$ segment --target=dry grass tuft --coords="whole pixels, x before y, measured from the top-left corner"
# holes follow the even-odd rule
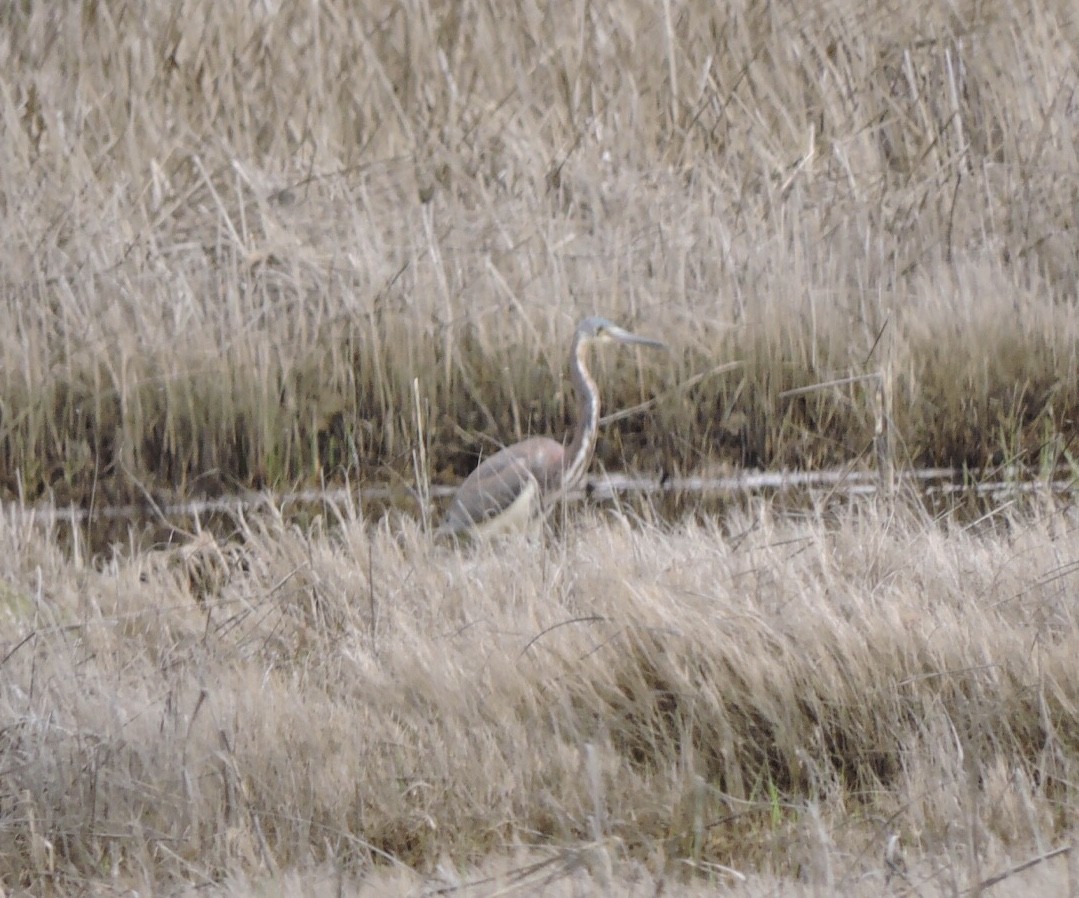
[[[731,868],[756,883],[798,876],[824,890],[881,887],[889,838],[899,837],[906,874],[941,892],[950,877],[967,886],[1070,837],[1079,748],[1072,724],[1079,692],[1074,660],[1079,634],[1072,595],[1079,533],[1069,515],[1006,519],[974,531],[904,511],[860,505],[783,520],[763,507],[721,525],[637,528],[621,518],[584,517],[544,542],[518,538],[461,553],[433,545],[410,523],[297,528],[276,517],[240,522],[242,556],[212,594],[194,588],[183,567],[147,553],[97,566],[67,562],[50,537],[5,517],[0,534],[4,596],[0,630],[0,769],[5,770],[0,839],[0,882],[7,888],[93,881],[216,881],[226,875],[275,875],[320,864],[350,881],[376,875],[404,885],[499,858],[547,859],[561,878],[641,875],[651,882]]]

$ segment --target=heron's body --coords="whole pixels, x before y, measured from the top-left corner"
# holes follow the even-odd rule
[[[533,437],[502,449],[481,463],[460,486],[439,529],[440,534],[480,536],[522,526],[580,482],[590,464],[596,441],[600,412],[598,390],[588,371],[586,357],[588,347],[597,342],[615,342],[660,347],[663,343],[634,335],[601,318],[587,318],[577,327],[570,355],[570,371],[578,399],[578,414],[575,434],[568,447],[548,437]]]

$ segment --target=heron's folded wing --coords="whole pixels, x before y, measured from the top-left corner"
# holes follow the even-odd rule
[[[538,484],[526,465],[519,463],[502,463],[486,468],[487,462],[475,470],[463,483],[454,497],[440,529],[444,532],[453,533],[472,528],[504,513],[527,491],[538,492]]]

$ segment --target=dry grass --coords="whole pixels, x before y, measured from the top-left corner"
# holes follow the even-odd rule
[[[670,357],[612,359],[602,377],[608,399],[623,404],[669,395],[653,416],[622,425],[600,448],[603,464],[686,470],[723,460],[758,466],[829,464],[859,456],[873,437],[869,403],[857,385],[782,401],[783,389],[884,368],[893,380],[900,455],[915,462],[1037,461],[1045,445],[1060,449],[1078,412],[1075,213],[1077,163],[1073,104],[1079,73],[1075,19],[1069,2],[1006,5],[821,1],[812,15],[763,3],[639,2],[545,8],[542,4],[398,3],[104,2],[62,7],[30,0],[0,11],[0,114],[3,331],[0,336],[0,489],[81,501],[138,494],[133,478],[161,491],[211,491],[251,484],[411,476],[413,379],[429,408],[433,468],[440,479],[467,472],[479,451],[534,431],[561,432],[573,408],[562,373],[565,342],[577,317],[596,310],[669,340]],[[681,390],[688,378],[735,358],[742,368]]]
[[[80,502],[331,480],[410,480],[421,440],[436,482],[462,475],[491,444],[567,427],[573,407],[562,371],[567,337],[579,316],[597,311],[670,343],[670,354],[606,356],[599,378],[612,405],[663,400],[604,434],[599,463],[680,472],[731,464],[809,467],[859,459],[872,443],[880,405],[868,380],[787,396],[796,387],[879,371],[891,412],[896,464],[1009,462],[1047,469],[1070,458],[1079,405],[1077,249],[1079,33],[1071,4],[817,1],[810,14],[794,4],[619,1],[589,4],[197,0],[57,4],[28,0],[0,5],[0,496]],[[1075,515],[1046,507],[969,526],[927,519],[901,502],[783,516],[763,504],[716,521],[659,525],[614,514],[569,515],[556,534],[458,553],[430,543],[413,520],[346,515],[300,526],[273,514],[237,521],[231,541],[202,532],[180,545],[146,552],[136,538],[103,559],[60,525],[32,524],[9,504],[0,509],[0,890],[319,893],[644,894],[741,889],[744,894],[957,894],[1013,870],[993,891],[1075,893],[1079,859],[1059,855],[1017,871],[1074,838],[1078,751]]]
[[[781,520],[765,506],[716,526],[639,527],[617,516],[584,515],[544,541],[522,537],[460,553],[431,543],[408,521],[370,526],[347,515],[336,528],[300,530],[272,517],[239,523],[244,542],[225,549],[206,537],[195,546],[92,565],[65,558],[50,535],[6,515],[0,528],[0,772],[0,881],[4,888],[212,881],[313,869],[313,881],[382,882],[407,891],[455,874],[467,882],[493,863],[505,871],[548,861],[522,883],[536,889],[548,875],[566,889],[583,876],[600,892],[608,874],[623,885],[692,878],[737,883],[727,867],[747,876],[747,894],[770,892],[769,881],[824,894],[884,888],[888,839],[899,837],[906,872],[888,879],[890,890],[934,895],[970,885],[1067,841],[1075,826],[1079,628],[1074,603],[1079,536],[1073,517],[1049,512],[967,528],[873,505]]]

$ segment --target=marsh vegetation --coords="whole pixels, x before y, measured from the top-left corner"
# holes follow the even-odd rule
[[[563,508],[546,534],[458,552],[430,543],[416,509],[326,503],[290,517],[273,501],[208,528],[173,522],[165,536],[103,530],[102,505],[379,483],[412,499],[425,483],[454,484],[494,447],[573,423],[564,355],[576,320],[597,312],[668,343],[670,353],[611,355],[596,370],[607,408],[638,408],[602,431],[596,468],[662,478],[761,470],[873,469],[886,421],[888,465],[999,469],[1036,480],[1070,472],[1078,407],[1079,30],[1070,4],[784,3],[343,3],[102,2],[61,5],[29,0],[0,7],[0,499],[0,889],[5,891],[356,892],[688,893],[951,894],[982,888],[1074,892],[1079,628],[1075,617],[1077,530],[1068,495],[1040,495],[977,515],[927,512],[911,495],[784,504],[764,497],[682,517],[652,500]],[[84,511],[76,524],[34,510],[71,503]]]

